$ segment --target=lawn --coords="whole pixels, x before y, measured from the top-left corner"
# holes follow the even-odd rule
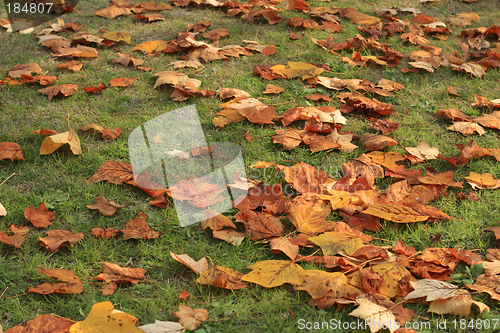
[[[95,303],[109,301],[118,309],[138,318],[138,326],[152,323],[156,320],[178,321],[171,313],[178,311],[180,304],[208,310],[209,319],[200,324],[196,332],[274,332],[321,331],[304,323],[332,321],[355,322],[359,319],[349,315],[358,305],[345,304],[340,311],[335,305],[322,309],[308,304],[310,296],[305,290],[295,290],[291,283],[269,289],[247,281],[245,289],[233,290],[197,283],[198,274],[171,258],[169,252],[187,254],[195,260],[206,257],[210,266],[220,265],[248,275],[250,265],[267,260],[290,260],[284,253],[271,253],[269,243],[245,238],[238,247],[215,238],[197,223],[182,228],[170,199],[167,209],[150,205],[152,197],[135,186],[105,182],[87,182],[106,161],[130,163],[128,136],[148,120],[194,103],[207,142],[228,142],[238,145],[242,153],[247,176],[266,185],[281,183],[293,198],[299,194],[274,168],[258,169],[249,167],[260,160],[288,167],[303,162],[325,172],[332,180],[343,178],[342,165],[371,151],[364,148],[364,133],[383,134],[373,128],[366,113],[355,112],[342,114],[347,120],[341,131],[355,133],[361,137],[352,153],[335,149],[314,152],[304,144],[288,151],[270,140],[277,130],[304,128],[304,119],[284,127],[278,118],[271,124],[259,124],[244,120],[217,127],[212,123],[223,102],[215,95],[195,96],[183,101],[174,101],[170,96],[174,90],[168,84],[154,88],[158,72],[176,70],[202,82],[199,89],[215,92],[222,88],[238,88],[276,110],[278,116],[295,107],[329,106],[340,108],[340,93],[357,92],[393,106],[395,112],[387,117],[401,126],[387,136],[398,142],[379,151],[408,154],[404,147],[414,147],[424,140],[446,157],[461,155],[456,145],[466,145],[473,139],[481,148],[500,148],[498,129],[486,128],[484,135],[465,135],[448,129],[452,122],[437,115],[438,110],[455,108],[473,119],[489,112],[488,108],[471,106],[477,94],[491,100],[500,99],[500,72],[493,66],[481,77],[442,66],[432,72],[421,69],[405,73],[401,69],[412,69],[410,55],[421,47],[401,40],[401,32],[378,40],[406,56],[398,66],[390,67],[368,61],[366,67],[349,65],[342,57],[352,58],[353,50],[328,51],[313,42],[333,37],[332,43],[340,43],[359,34],[358,25],[336,13],[344,30],[340,33],[291,26],[286,22],[293,17],[311,19],[307,13],[286,8],[287,2],[277,3],[284,21],[271,25],[265,18],[256,18],[253,25],[239,15],[232,17],[225,15],[227,8],[206,6],[177,6],[171,2],[172,9],[153,12],[165,16],[165,21],[146,22],[131,15],[108,19],[94,14],[109,5],[106,1],[89,0],[79,2],[75,10],[60,17],[65,21],[84,25],[78,32],[68,31],[52,33],[70,39],[77,33],[101,34],[114,31],[129,32],[132,44],[120,42],[111,46],[87,44],[100,52],[97,58],[75,58],[83,63],[83,69],[74,72],[56,67],[72,58],[56,58],[52,50],[39,44],[36,32],[49,27],[47,23],[37,26],[32,34],[10,33],[0,27],[0,79],[17,64],[37,63],[45,75],[57,76],[57,81],[49,86],[78,83],[78,91],[67,97],[50,99],[37,90],[44,88],[37,83],[0,84],[0,142],[15,142],[22,148],[24,160],[0,159],[0,202],[8,213],[0,218],[0,230],[8,234],[11,224],[29,226],[24,244],[17,248],[0,242],[0,324],[6,329],[49,312],[76,321],[84,320]],[[446,193],[427,203],[453,218],[404,223],[382,219],[380,231],[362,231],[373,238],[369,245],[393,247],[399,239],[418,252],[430,247],[467,250],[485,259],[487,249],[498,249],[498,242],[492,232],[485,229],[499,225],[500,189],[473,189],[465,179],[472,172],[500,177],[499,161],[485,155],[457,167],[442,159],[430,159],[414,165],[407,160],[397,163],[423,172],[431,166],[441,173],[452,170],[454,182],[464,182],[462,187],[447,187]],[[464,29],[492,26],[499,23],[500,1],[463,2],[455,0],[430,1],[424,4],[417,1],[386,1],[370,2],[345,0],[333,2],[307,1],[311,7],[338,6],[376,17],[375,8],[411,7],[436,20],[445,22],[463,12],[476,12],[480,19],[466,27],[452,26],[446,40],[425,34],[431,45],[442,49],[443,53],[463,52],[458,40]],[[149,41],[173,41],[193,23],[211,20],[209,31],[225,27],[230,34],[219,40],[219,47],[230,45],[245,46],[247,40],[275,46],[278,53],[267,55],[257,52],[225,60],[201,61],[202,67],[174,69],[171,63],[187,57],[187,51],[173,53],[132,51],[133,47]],[[331,78],[367,80],[376,84],[381,79],[393,80],[405,88],[388,96],[351,89],[333,90],[297,77],[268,81],[253,74],[254,66],[274,66],[289,62],[304,62],[329,65],[320,75]],[[477,327],[454,327],[451,323],[487,321],[500,318],[497,301],[489,295],[471,290],[456,278],[454,284],[472,293],[472,299],[487,305],[491,309],[466,317],[428,312],[428,304],[406,301],[404,307],[414,310],[413,323],[431,323],[431,332],[493,332]],[[29,287],[56,280],[39,274],[38,268],[72,270],[84,284],[82,294],[42,294],[26,293]],[[124,283],[110,296],[101,295],[102,282],[93,279],[102,272],[102,261],[147,270],[144,278],[137,284]],[[141,210],[146,214],[149,226],[160,234],[156,239],[97,238],[91,234],[94,227],[124,229],[127,221],[136,218]],[[77,133],[83,153],[75,156],[67,144],[49,155],[39,155],[44,136],[31,133],[43,127],[60,133],[68,131],[70,126]],[[39,238],[46,236],[46,230],[67,230],[85,235],[81,241],[52,253],[40,246]],[[49,228],[35,228],[25,217],[25,209],[43,204],[56,215]],[[100,196],[124,206],[110,217],[88,208]],[[100,93],[91,94],[82,90],[115,78],[137,78],[128,87],[109,87]],[[131,54],[153,70],[147,72],[113,62],[118,52]],[[122,135],[111,141],[103,140],[100,133],[79,130],[90,123],[111,129],[122,128]],[[399,180],[387,175],[374,181],[378,195]],[[296,236],[296,227],[283,215],[284,235]],[[332,101],[319,104],[305,97],[315,93],[326,94]],[[321,247],[300,248],[300,255],[323,255]],[[279,94],[262,94],[268,82],[285,90]],[[468,264],[462,261],[452,272],[471,275]],[[345,221],[339,210],[333,210],[326,219],[331,221]],[[309,262],[299,262],[304,270],[327,269]],[[373,47],[358,50],[361,56],[380,55]],[[499,55],[500,39],[494,35],[488,39]],[[366,332],[370,330],[352,328],[328,330],[335,332]],[[411,21],[413,13],[400,11],[395,16]],[[230,218],[239,212],[234,208],[223,214]],[[436,328],[445,318],[448,323],[446,330]],[[199,32],[195,40],[212,43]],[[190,293],[186,299],[178,298],[183,289]],[[0,18],[7,18],[5,7],[0,7]],[[292,40],[289,33],[303,35],[302,39]],[[459,95],[449,94],[448,86],[456,88]],[[238,231],[246,231],[241,223],[237,223]],[[399,296],[392,299],[396,304],[404,299]],[[246,131],[255,139],[245,140]],[[473,193],[478,201],[467,197]]]

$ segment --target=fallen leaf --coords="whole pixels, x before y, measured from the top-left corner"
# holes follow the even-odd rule
[[[298,256],[299,249],[298,245],[292,244],[288,238],[280,237],[275,237],[277,238],[272,238],[270,244],[272,253],[283,253],[288,256],[291,260],[296,260],[294,259]]]
[[[176,322],[166,321],[168,322],[156,320],[154,324],[148,324],[141,326],[137,327],[144,332],[149,333],[184,333],[185,331],[185,327],[180,324]]]
[[[41,75],[33,77],[29,75],[21,74],[21,78],[27,82],[35,82],[39,81],[39,85],[45,85],[43,86],[51,84],[57,80],[57,76],[53,76]]]
[[[112,63],[118,63],[123,65],[126,66],[130,65],[130,63],[132,63],[134,67],[140,66],[140,65],[144,64],[144,61],[133,56],[128,54],[118,52],[119,57],[112,60]]]
[[[27,321],[19,325],[11,327],[4,332],[7,333],[32,333],[30,332],[44,333],[69,332],[70,327],[75,323],[70,318],[65,318],[52,314],[41,314],[35,318]]]
[[[149,239],[158,238],[160,232],[154,231],[156,230],[150,228],[146,220],[148,216],[141,210],[140,210],[137,217],[133,219],[126,222],[126,229],[122,230],[123,234],[123,240],[134,239]]]
[[[361,294],[363,292],[350,284],[347,278],[343,273],[337,272],[332,273],[319,270],[306,270],[304,273],[305,282],[294,287],[295,290],[304,290],[308,292],[314,300],[326,296],[329,292],[333,292],[333,298],[355,299],[357,295]]]
[[[382,135],[377,135],[369,133],[366,133],[363,135],[364,147],[367,150],[380,150],[387,146],[387,145],[392,146],[393,146],[399,143],[395,140],[389,137]]]
[[[253,270],[242,277],[242,281],[250,282],[258,284],[266,288],[272,288],[287,283],[296,284],[298,285],[304,283],[303,273],[304,271],[301,266],[292,261],[278,260],[267,260],[258,262],[247,267],[248,268]]]
[[[410,154],[414,156],[418,162],[427,160],[436,159],[439,155],[440,153],[437,147],[435,147],[431,148],[425,140],[423,140],[415,147],[405,147],[405,151],[406,149]]]
[[[396,203],[392,204],[377,204],[371,205],[362,213],[376,216],[388,220],[399,223],[405,223],[423,221],[427,220],[429,217],[438,218],[450,219],[450,217],[437,208],[416,203]]]
[[[82,89],[86,92],[94,94],[102,92],[103,90],[107,89],[107,86],[105,84],[101,82],[95,87],[85,87]]]
[[[261,93],[266,94],[278,94],[284,91],[284,89],[271,84],[267,84],[265,90]]]
[[[134,176],[132,171],[132,167],[130,164],[121,162],[108,161],[103,164],[92,177],[85,182],[88,184],[96,183],[102,181],[107,181],[114,184],[120,184],[130,181]]]
[[[428,312],[433,312],[439,314],[448,314],[464,316],[468,316],[471,314],[472,306],[473,304],[479,309],[479,313],[491,310],[488,306],[481,302],[473,300],[469,292],[465,290],[461,290],[457,295],[451,298],[445,299],[436,300],[431,303],[429,307]]]
[[[370,330],[372,333],[377,332],[383,328],[383,325],[379,323],[396,323],[396,319],[394,315],[391,310],[385,307],[376,304],[368,300],[361,298],[356,299],[357,304],[360,306],[353,311],[347,314],[353,316],[366,320],[364,321],[369,324]],[[396,331],[395,325],[386,325],[390,332],[393,333]]]
[[[143,331],[137,328],[136,325],[138,319],[128,314],[121,311],[115,310],[113,304],[109,302],[102,302],[94,304],[85,320],[77,322],[71,326],[69,333],[102,332],[121,332],[119,331],[130,333],[143,333]]]
[[[232,217],[238,222],[242,222],[244,224],[246,232],[250,237],[252,241],[258,240],[270,237],[277,236],[281,235],[284,231],[284,227],[278,218],[269,213],[265,212],[256,212],[249,210],[241,210]]]
[[[122,232],[121,230],[117,230],[113,228],[108,228],[104,229],[99,227],[95,227],[93,228],[92,229],[92,235],[93,235],[97,237],[105,238],[107,239],[115,236]]]
[[[93,278],[101,281],[112,282],[119,284],[126,283],[128,282],[134,284],[138,283],[143,277],[146,272],[146,270],[142,268],[134,268],[120,267],[119,265],[107,262],[103,262],[102,273]]]
[[[334,255],[341,251],[345,251],[349,255],[351,255],[364,245],[359,236],[349,232],[326,232],[318,236],[312,237],[308,237],[310,241],[321,247],[324,255],[327,256]]]
[[[471,185],[473,189],[495,189],[500,187],[500,180],[494,179],[492,174],[488,173],[481,174],[471,171],[469,177],[465,177],[465,178],[470,185]]]
[[[12,78],[20,78],[22,74],[31,76],[32,73],[42,74],[43,72],[42,70],[37,63],[29,63],[25,64],[18,64],[9,70],[8,71],[9,76]]]
[[[73,129],[71,129],[67,132],[61,133],[54,135],[46,137],[42,144],[40,148],[40,155],[45,155],[50,154],[66,143],[69,144],[71,151],[76,155],[80,155],[82,154],[80,142],[78,137]]]
[[[385,135],[389,134],[393,132],[399,128],[400,124],[398,124],[389,119],[382,120],[380,119],[374,119],[370,124],[371,127],[382,132]]]
[[[173,313],[174,317],[180,318],[179,323],[185,328],[189,330],[193,330],[197,329],[200,324],[208,319],[209,317],[208,311],[204,309],[196,309],[194,310],[187,306],[179,304],[179,311]]]
[[[182,290],[180,294],[179,292],[179,298],[181,299],[185,299],[190,296],[189,292],[185,291],[187,290]]]
[[[75,72],[80,70],[83,66],[83,62],[81,62],[76,60],[72,60],[70,61],[62,64],[58,64],[57,67],[61,69],[66,69]]]
[[[69,283],[58,283],[54,284],[48,283],[44,283],[35,287],[30,287],[27,292],[32,292],[45,295],[48,294],[53,293],[74,294],[83,292],[83,284],[79,279],[72,271],[65,269],[45,269],[38,267],[38,272],[41,274],[64,281]]]
[[[199,274],[203,273],[203,272],[209,268],[208,263],[205,257],[201,258],[198,262],[194,261],[191,257],[186,254],[178,255],[174,253],[169,251],[170,254],[172,258],[188,267],[196,273]]]
[[[131,11],[127,8],[120,7],[112,5],[96,12],[95,15],[110,19],[114,19],[118,16],[124,15],[127,16],[131,14]]]
[[[0,216],[6,216],[7,214],[7,212],[4,206],[0,203]]]
[[[215,265],[204,271],[201,274],[197,279],[196,282],[202,284],[206,284],[227,289],[233,290],[246,288],[246,286],[241,280],[242,274],[239,272],[233,269],[221,266]]]
[[[427,298],[424,300],[429,302],[440,299],[447,299],[455,296],[460,292],[457,286],[453,284],[441,281],[435,280],[424,279],[416,281],[410,281],[410,283],[415,290],[411,292],[405,296],[405,299],[411,299],[425,297]]]
[[[484,128],[477,124],[478,123],[464,122],[455,122],[447,129],[454,131],[460,132],[464,135],[471,135],[475,132],[482,136],[485,132]]]
[[[219,239],[226,241],[226,242],[235,246],[240,246],[243,241],[246,237],[246,233],[242,233],[232,230],[219,230],[217,231],[213,231],[213,237]]]
[[[61,247],[65,246],[67,242],[73,245],[84,238],[84,234],[81,232],[74,235],[71,231],[63,230],[50,230],[46,231],[47,236],[43,238],[39,237],[38,240],[41,241],[40,246],[44,247],[50,252],[54,253],[58,251]]]
[[[24,158],[22,154],[22,150],[18,144],[17,143],[7,142],[1,142],[0,145],[0,160],[9,159],[12,161],[17,160],[24,160]]]
[[[109,82],[110,87],[125,87],[130,85],[138,78],[132,77],[128,78],[119,78],[111,79]]]
[[[60,85],[44,88],[37,91],[48,96],[50,102],[54,96],[58,96],[59,94],[67,97],[73,94],[77,91],[78,85],[76,84],[64,84]]]
[[[100,213],[106,216],[111,216],[115,214],[118,208],[121,208],[126,206],[124,205],[119,205],[117,204],[113,201],[108,202],[104,197],[98,196],[100,197],[96,197],[96,204],[94,205],[87,205],[86,207],[90,209],[95,209],[99,210]]]
[[[326,217],[330,214],[331,210],[329,206],[324,201],[316,199],[308,198],[303,196],[299,196],[290,201],[288,208],[288,217],[291,223],[296,227],[297,231],[310,235],[321,233],[333,228],[336,222],[332,221],[327,221]]]
[[[41,203],[37,209],[32,206],[25,209],[24,214],[25,218],[32,223],[34,227],[41,228],[46,228],[52,224],[51,221],[55,218],[55,213],[47,210],[45,204]]]

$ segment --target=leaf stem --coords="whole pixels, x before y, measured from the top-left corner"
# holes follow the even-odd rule
[[[4,184],[9,179],[17,173],[13,173],[1,183],[0,182],[0,186]]]

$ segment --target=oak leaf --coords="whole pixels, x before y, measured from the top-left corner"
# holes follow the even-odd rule
[[[55,213],[47,210],[45,204],[41,203],[37,209],[32,206],[25,209],[24,214],[25,218],[32,223],[34,227],[41,228],[46,228],[52,224],[51,221],[55,218]]]
[[[200,324],[208,319],[209,317],[208,311],[204,309],[194,309],[194,310],[187,306],[179,304],[179,311],[173,313],[174,317],[180,318],[179,323],[185,328],[189,330],[193,330],[197,329]]]
[[[35,287],[30,287],[27,292],[32,292],[45,295],[51,293],[62,293],[66,294],[83,293],[83,284],[79,279],[72,271],[65,269],[45,269],[38,267],[38,272],[41,274],[64,281],[69,283],[58,283],[54,284],[48,283],[44,283]]]
[[[111,216],[115,214],[118,208],[121,208],[126,206],[124,205],[119,205],[117,204],[113,201],[108,202],[104,197],[98,196],[100,197],[96,197],[96,204],[94,205],[87,205],[86,207],[90,209],[95,209],[99,210],[100,213],[106,216]]]
[[[65,246],[67,242],[73,245],[84,238],[84,234],[81,232],[74,235],[71,231],[63,230],[50,230],[46,231],[47,236],[43,238],[39,237],[38,240],[41,241],[40,246],[44,247],[50,252],[54,253],[58,251],[61,247]]]
[[[183,264],[188,267],[196,273],[199,274],[203,273],[203,272],[209,268],[208,263],[205,257],[202,258],[198,261],[197,262],[193,260],[190,256],[186,254],[178,255],[174,253],[169,251],[170,254],[173,259]]]
[[[64,84],[60,85],[44,88],[37,91],[48,96],[50,102],[54,96],[58,96],[59,94],[67,97],[73,94],[77,91],[78,85],[76,84]]]
[[[388,220],[399,223],[405,223],[423,221],[427,220],[429,217],[450,219],[451,217],[434,207],[415,203],[395,203],[393,204],[377,204],[371,205],[362,213],[376,216]]]
[[[81,149],[81,145],[78,137],[73,129],[71,129],[67,132],[65,132],[54,135],[49,136],[44,139],[40,148],[40,155],[45,155],[50,154],[66,143],[69,144],[71,151],[76,155],[81,155],[82,153]]]
[[[214,286],[233,290],[246,288],[246,286],[241,280],[242,274],[239,272],[233,269],[221,266],[215,265],[204,271],[201,274],[197,279],[196,282],[202,284],[208,284]]]
[[[17,143],[7,142],[1,142],[0,145],[0,160],[6,159],[10,159],[11,161],[18,160],[24,160],[24,158],[22,154],[22,150],[18,144]]]
[[[130,333],[143,333],[143,331],[137,328],[136,325],[138,319],[128,314],[121,311],[115,310],[113,304],[109,302],[102,302],[94,304],[85,320],[77,322],[71,326],[69,333],[101,332],[121,332],[119,331]]]
[[[305,281],[303,277],[304,271],[301,266],[300,266],[293,261],[277,260],[267,260],[258,262],[247,267],[248,268],[253,270],[242,277],[242,281],[250,282],[261,285],[266,288],[272,288],[287,283],[295,284],[299,285]]]
[[[146,220],[148,215],[141,210],[140,210],[137,217],[133,219],[126,222],[126,229],[122,230],[123,234],[123,240],[134,239],[149,239],[158,238],[160,232],[154,231],[156,230],[150,228]]]

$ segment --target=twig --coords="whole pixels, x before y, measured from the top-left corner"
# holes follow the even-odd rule
[[[9,287],[8,285],[2,293],[1,295],[0,293],[0,300],[1,300],[6,291],[10,288]]]
[[[0,182],[0,187],[2,185],[13,176],[17,173],[13,173],[1,183]]]
[[[15,296],[6,297],[5,299],[7,299],[23,296],[28,294],[26,293],[22,293],[24,294],[13,295]]]
[[[297,106],[299,105],[294,99],[288,91],[285,91],[290,97]]]

